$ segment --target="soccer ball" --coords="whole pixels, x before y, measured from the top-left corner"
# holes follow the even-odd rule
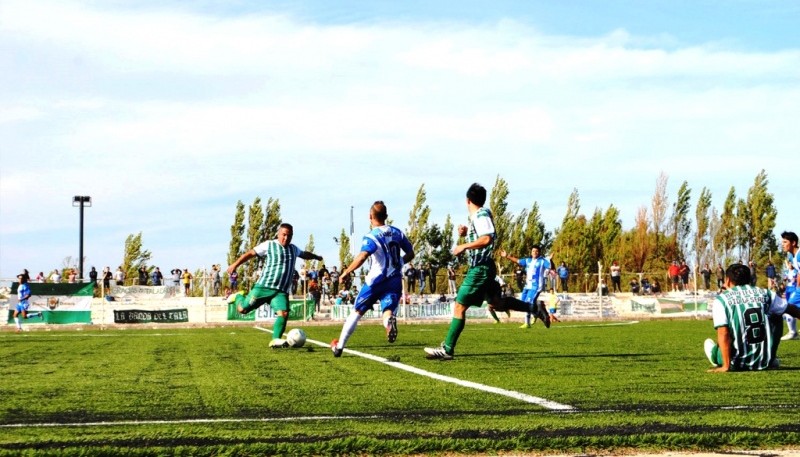
[[[286,340],[291,347],[298,348],[302,347],[306,341],[306,334],[302,329],[296,328],[288,332]]]

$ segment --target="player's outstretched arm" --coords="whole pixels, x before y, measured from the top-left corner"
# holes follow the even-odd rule
[[[252,250],[247,251],[243,254],[232,264],[226,270],[228,274],[232,274],[239,266],[257,255],[255,250],[251,249]]]
[[[515,263],[519,263],[519,258],[513,256],[508,254],[505,250],[501,250],[500,253],[501,258],[505,258]]]
[[[370,254],[365,251],[360,251],[356,257],[347,268],[340,273],[339,283],[344,284],[345,280],[350,274],[361,266],[369,258]]]

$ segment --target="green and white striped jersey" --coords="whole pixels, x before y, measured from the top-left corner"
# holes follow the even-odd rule
[[[267,288],[280,290],[288,294],[291,290],[292,280],[295,268],[296,260],[302,251],[293,244],[284,247],[276,240],[270,240],[262,243],[253,248],[258,257],[263,259],[263,263],[261,275],[255,285]]]
[[[488,265],[494,263],[493,256],[495,237],[495,229],[492,215],[490,210],[482,207],[477,210],[470,218],[467,236],[468,242],[472,242],[485,235],[489,235],[492,240],[488,245],[482,248],[468,250],[469,263],[471,267],[481,265]]]
[[[762,370],[767,368],[771,360],[771,349],[773,342],[773,334],[769,326],[768,315],[772,314],[781,315],[786,308],[785,301],[766,289],[746,285],[733,287],[719,295],[714,303],[712,312],[715,329],[727,325],[732,340],[731,369],[738,370]]]

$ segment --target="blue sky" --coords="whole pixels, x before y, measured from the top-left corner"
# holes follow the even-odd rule
[[[515,213],[537,202],[550,231],[561,222],[569,193],[577,187],[585,215],[614,203],[621,211],[625,228],[631,227],[638,207],[648,205],[660,172],[668,174],[670,198],[685,179],[693,191],[692,205],[703,186],[711,189],[714,207],[720,208],[731,185],[744,197],[758,171],[766,169],[779,212],[777,231],[799,228],[789,213],[796,199],[797,120],[800,116],[800,3],[771,1],[650,1],[348,2],[302,1],[93,2],[0,0],[0,273],[0,278],[11,278],[22,269],[49,271],[78,256],[78,210],[71,205],[73,195],[92,195],[94,205],[85,211],[85,268],[120,265],[125,237],[141,232],[154,266],[196,269],[224,262],[236,200],[279,198],[284,219],[296,226],[295,243],[302,247],[313,233],[318,253],[332,260],[338,257],[333,237],[349,226],[350,206],[355,208],[357,237],[367,229],[367,206],[377,198],[386,201],[394,224],[404,228],[418,187],[426,186],[432,221],[441,224],[449,213],[457,223],[465,219],[463,192],[475,180],[490,188],[499,174],[510,185],[509,209]]]

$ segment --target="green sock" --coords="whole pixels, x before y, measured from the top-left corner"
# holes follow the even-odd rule
[[[273,329],[273,339],[280,339],[285,331],[286,325],[286,318],[280,315],[276,317],[275,323]]]
[[[465,326],[465,319],[452,318],[450,326],[444,345],[446,352],[452,355],[454,352],[455,346]]]

